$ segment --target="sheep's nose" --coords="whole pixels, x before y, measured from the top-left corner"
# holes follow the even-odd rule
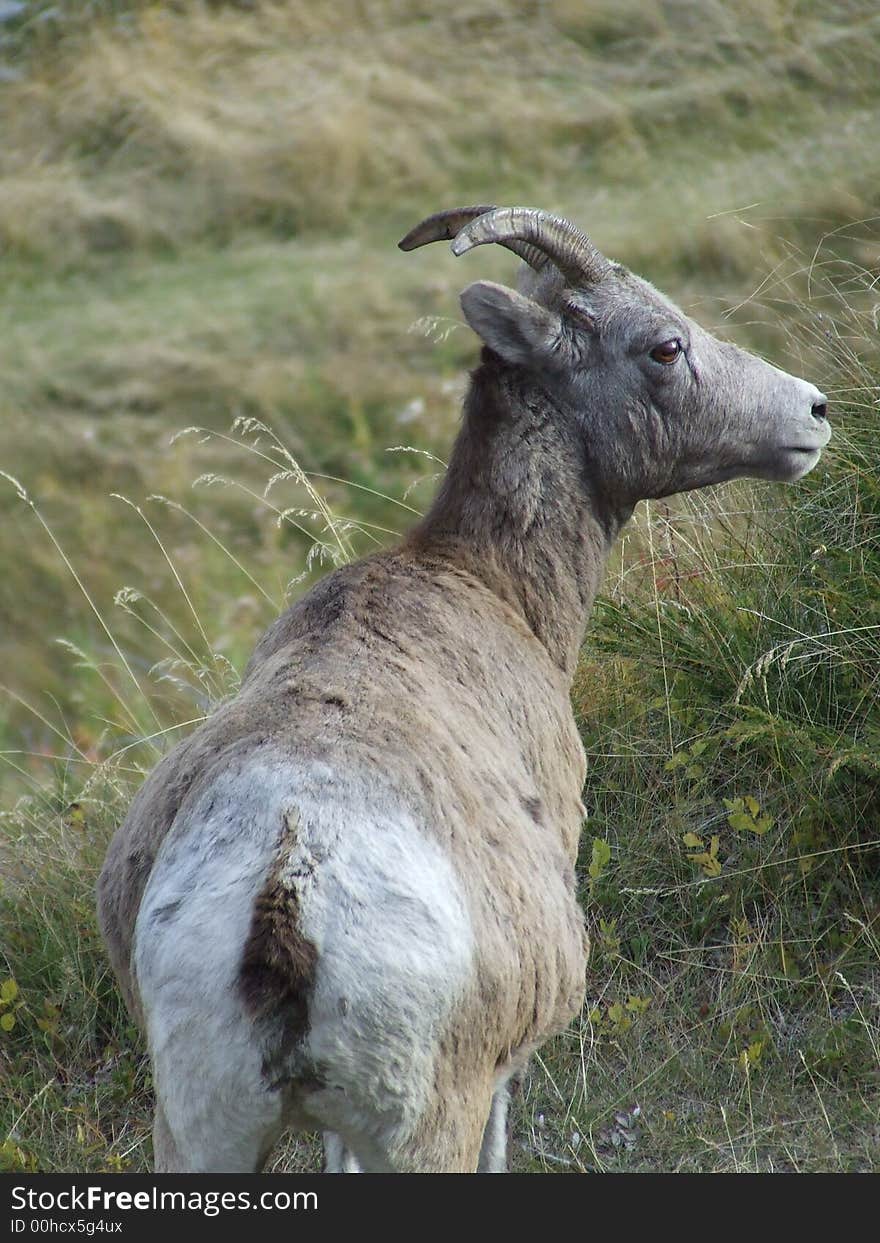
[[[823,395],[822,400],[814,403],[811,410],[813,417],[820,421],[827,419],[827,403]]]

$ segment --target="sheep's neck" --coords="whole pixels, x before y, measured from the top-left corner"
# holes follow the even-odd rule
[[[590,471],[582,437],[575,420],[554,409],[547,395],[485,350],[483,362],[473,376],[464,411],[463,425],[454,446],[447,473],[434,504],[406,542],[414,553],[448,560],[478,577],[519,611],[559,667],[573,675],[586,624],[614,540],[627,515],[604,503]]]

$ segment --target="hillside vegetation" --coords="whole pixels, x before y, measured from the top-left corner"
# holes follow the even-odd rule
[[[581,877],[595,945],[583,1017],[536,1059],[517,1106],[513,1164],[527,1170],[868,1170],[880,1164],[880,490],[877,448],[880,417],[880,14],[870,0],[488,2],[431,5],[391,0],[145,4],[32,2],[0,29],[0,660],[0,1169],[141,1170],[150,1162],[148,1065],[109,975],[94,923],[93,884],[107,841],[147,768],[234,687],[254,640],[282,607],[328,567],[392,540],[428,502],[455,431],[465,374],[477,351],[458,314],[456,292],[476,276],[512,280],[511,256],[488,248],[457,262],[443,246],[404,257],[394,243],[419,218],[440,207],[475,201],[532,204],[572,215],[605,251],[654,281],[706,325],[814,381],[829,393],[835,437],[819,468],[797,488],[740,484],[640,509],[614,560],[586,642],[573,699],[590,757]],[[277,1150],[275,1168],[308,1167],[318,1153],[308,1136]]]

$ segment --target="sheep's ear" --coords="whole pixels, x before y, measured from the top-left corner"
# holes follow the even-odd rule
[[[549,359],[558,344],[561,330],[561,321],[559,316],[526,297],[505,286],[491,282],[479,281],[466,288],[461,295],[461,306],[468,323],[485,344],[510,363],[521,365]]]

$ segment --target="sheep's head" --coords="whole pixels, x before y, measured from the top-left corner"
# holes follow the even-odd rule
[[[406,250],[447,237],[456,255],[492,241],[516,252],[527,264],[519,290],[480,280],[466,288],[460,297],[466,320],[488,347],[509,364],[528,373],[552,396],[561,416],[578,420],[596,482],[625,505],[744,476],[786,481],[799,479],[815,466],[830,436],[825,397],[815,386],[709,334],[648,283],[604,257],[581,231],[564,219],[531,209],[480,206],[439,213],[412,230],[399,245]]]

